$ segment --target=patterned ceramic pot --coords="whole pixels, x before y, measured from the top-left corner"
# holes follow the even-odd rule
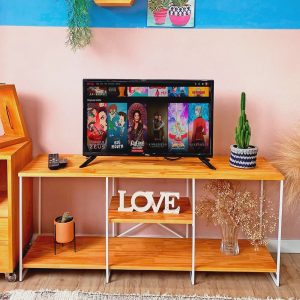
[[[236,146],[238,145],[231,145],[230,165],[237,168],[242,168],[247,169],[256,167],[256,161],[258,150],[258,148],[254,146],[250,146],[246,149],[241,149]]]
[[[165,23],[168,10],[165,8],[161,8],[160,10],[156,11],[153,12],[153,13],[155,24],[160,25],[161,25]]]
[[[189,21],[191,16],[191,6],[189,5],[181,6],[177,6],[171,5],[169,8],[169,14],[170,20],[174,26],[182,26],[186,25]]]

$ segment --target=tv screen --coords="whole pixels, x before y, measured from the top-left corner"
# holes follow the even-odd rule
[[[111,155],[147,155],[171,157],[194,156],[209,157],[213,156],[213,114],[214,82],[210,80],[121,80],[83,79],[83,86],[83,155],[88,156]]]

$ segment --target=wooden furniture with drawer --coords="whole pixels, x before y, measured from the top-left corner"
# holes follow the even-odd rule
[[[6,277],[9,281],[16,281],[16,276],[14,271],[18,263],[19,243],[19,207],[18,203],[19,188],[18,173],[32,158],[32,149],[31,142],[28,141],[0,149],[0,273],[5,273]],[[32,179],[29,178],[24,181],[23,188],[24,201],[23,204],[23,250],[31,239],[33,218],[32,213]]]

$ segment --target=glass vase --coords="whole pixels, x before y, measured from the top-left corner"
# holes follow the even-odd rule
[[[238,235],[239,227],[234,224],[229,222],[230,223],[225,223],[221,225],[222,239],[220,251],[226,255],[231,255],[231,256],[240,254],[239,253],[238,239]]]

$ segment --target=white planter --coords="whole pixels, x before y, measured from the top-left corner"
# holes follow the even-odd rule
[[[258,148],[254,146],[250,146],[246,149],[241,149],[236,146],[238,145],[231,145],[230,165],[237,168],[241,168],[246,169],[255,168],[256,166],[256,161],[258,150]]]

